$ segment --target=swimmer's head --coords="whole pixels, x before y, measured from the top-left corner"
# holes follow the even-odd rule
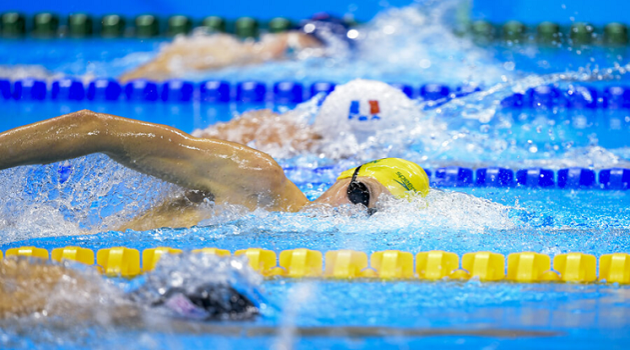
[[[348,25],[342,20],[326,13],[319,13],[314,15],[310,18],[302,21],[299,26],[299,30],[305,33],[313,36],[325,44],[333,37],[340,39],[338,40],[348,41],[347,37]]]
[[[407,198],[411,196],[415,193],[425,196],[429,193],[429,180],[427,175],[423,168],[412,162],[398,158],[385,158],[366,163],[358,167],[347,170],[341,173],[337,180],[349,178],[353,178],[356,172],[356,177],[369,177],[374,179],[387,188],[392,195],[397,198]]]

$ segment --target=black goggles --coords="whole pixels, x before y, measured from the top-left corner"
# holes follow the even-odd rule
[[[369,208],[370,198],[370,192],[367,186],[363,183],[356,180],[356,179],[361,168],[359,165],[354,172],[349,185],[347,189],[347,195],[350,202],[354,204],[360,204],[364,205],[367,209],[370,216],[374,214],[378,210],[375,208]]]

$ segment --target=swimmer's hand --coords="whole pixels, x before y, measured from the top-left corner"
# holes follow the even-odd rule
[[[296,211],[303,207],[308,201],[302,193],[285,175],[281,167],[267,154],[239,144],[221,140],[197,138],[171,127],[84,110],[0,133],[0,170],[22,165],[51,163],[95,153],[104,153],[114,160],[130,168],[189,189],[211,194],[216,202],[242,205],[251,209],[262,207],[269,210]]]

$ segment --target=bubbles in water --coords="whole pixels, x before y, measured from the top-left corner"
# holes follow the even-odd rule
[[[55,78],[59,78],[64,75],[61,73],[54,73],[49,71],[42,66],[38,65],[13,65],[9,66],[5,65],[0,65],[0,77],[7,78],[13,80],[23,79],[28,78],[32,78],[46,80],[51,80]]]

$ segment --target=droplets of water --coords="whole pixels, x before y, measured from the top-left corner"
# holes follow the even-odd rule
[[[35,237],[76,235],[96,232],[108,229],[115,229],[134,216],[160,201],[181,192],[175,186],[136,172],[119,165],[103,155],[94,155],[76,159],[66,163],[57,163],[41,166],[27,166],[4,170],[0,174],[0,229],[2,242],[8,242]],[[63,167],[72,169],[62,171]]]

